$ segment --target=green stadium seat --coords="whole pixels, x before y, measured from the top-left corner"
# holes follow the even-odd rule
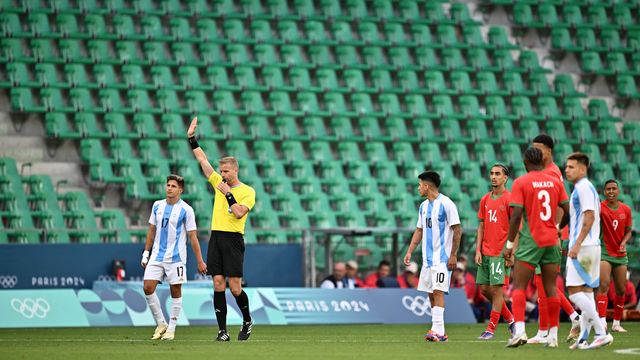
[[[605,100],[601,99],[591,99],[588,105],[589,115],[594,117],[596,121],[609,121],[613,122],[620,120],[615,117],[611,116],[609,112],[609,108]]]
[[[72,139],[78,139],[83,136],[82,132],[75,126],[71,127],[68,120],[66,115],[63,113],[58,113],[53,112],[45,114],[45,128],[47,135],[55,138]]]
[[[10,86],[15,87],[39,87],[41,82],[35,79],[27,64],[20,62],[13,63],[7,63],[7,71],[9,72],[9,76]],[[38,65],[42,65],[37,63],[36,68]]]
[[[462,143],[450,142],[446,145],[448,155],[448,159],[455,165],[463,164],[470,160],[467,150],[466,144]],[[450,174],[452,176],[454,175]]]
[[[586,96],[585,94],[577,91],[574,86],[573,80],[570,75],[566,74],[557,74],[554,80],[554,87],[555,93],[563,97],[582,97]]]
[[[640,123],[636,122],[624,122],[623,127],[623,135],[624,139],[628,142],[631,142],[635,144],[639,144],[640,142]]]
[[[484,142],[477,142],[474,146],[473,151],[475,155],[475,159],[483,166],[487,167],[496,162],[496,154],[492,144]]]

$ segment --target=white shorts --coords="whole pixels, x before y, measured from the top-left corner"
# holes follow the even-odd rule
[[[566,275],[566,286],[580,286],[585,285],[592,288],[599,288],[601,247],[597,245],[593,245],[591,246],[583,246],[580,250],[577,259],[567,258]]]
[[[446,263],[441,263],[430,267],[423,265],[421,271],[417,290],[431,293],[435,290],[441,291],[448,294],[450,283],[450,279],[451,273],[448,269]]]
[[[149,262],[145,269],[144,276],[144,280],[156,280],[162,282],[166,277],[166,279],[170,285],[182,284],[187,282],[186,267],[184,263],[180,262],[173,263],[153,262]]]

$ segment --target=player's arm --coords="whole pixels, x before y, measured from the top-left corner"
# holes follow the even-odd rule
[[[622,252],[626,252],[626,245],[631,238],[632,236],[632,216],[631,211],[627,211],[626,214],[627,219],[627,223],[625,227],[625,233],[621,242],[619,251]]]
[[[231,188],[226,182],[222,181],[216,186],[216,189],[223,193],[227,201],[229,208],[235,217],[239,219],[246,215],[250,210],[248,206],[244,205],[245,201],[250,201],[251,207],[255,202],[255,194],[249,196],[253,196],[253,202],[245,196],[238,202],[235,197],[231,191]]]
[[[211,175],[215,172],[206,155],[202,148],[199,145],[195,136],[197,125],[197,117],[194,117],[192,120],[187,133],[188,139],[191,146],[194,154],[198,162],[199,163],[206,178],[209,179]]]
[[[142,260],[141,259],[141,264],[143,268],[146,268],[149,259],[149,255],[155,235],[156,231],[156,226],[150,223],[149,228],[146,237],[145,242]]]
[[[559,229],[561,229],[568,225],[570,220],[569,216],[570,212],[570,206],[568,201],[565,201],[559,204],[563,211],[563,216],[559,224]]]
[[[420,243],[422,239],[423,231],[423,229],[417,227],[412,236],[412,238],[404,258],[404,264],[408,266],[410,264],[411,260],[411,255],[415,249]]]
[[[483,239],[484,229],[484,221],[480,220],[477,231],[476,251],[475,254],[475,262],[478,266],[482,264],[482,256],[481,252]]]
[[[453,231],[453,240],[452,245],[451,252],[448,263],[448,269],[452,271],[455,270],[457,263],[457,255],[459,247],[461,241],[461,237],[462,233],[460,224],[456,224],[451,226],[451,230]]]
[[[192,230],[187,232],[191,245],[193,251],[196,257],[197,262],[198,266],[198,271],[202,274],[206,274],[207,268],[202,256],[201,250],[198,239],[196,230]]]
[[[568,252],[567,256],[571,258],[576,259],[580,250],[582,243],[590,231],[595,220],[594,210],[587,210],[583,212],[583,225],[579,233],[575,243]]]
[[[519,206],[512,206],[512,212],[509,223],[509,229],[507,238],[507,242],[504,250],[505,266],[511,266],[513,263],[513,256],[517,247],[517,243],[515,243],[517,234],[519,230],[522,219],[523,213],[523,207]]]

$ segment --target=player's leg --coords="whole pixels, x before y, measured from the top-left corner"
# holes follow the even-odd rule
[[[220,245],[224,243],[226,239],[221,239],[222,233],[212,231],[207,251],[207,266],[208,274],[212,276],[213,286],[214,290],[213,305],[216,318],[219,330],[215,341],[231,341],[226,329],[227,304],[225,292],[226,288],[226,279],[223,267],[222,251]]]
[[[624,311],[625,299],[625,294],[627,279],[626,277],[627,273],[627,265],[618,265],[613,268],[613,279],[615,288],[614,311],[613,323],[612,328],[612,332],[626,332],[625,328],[622,328],[620,323]]]
[[[433,291],[430,298],[432,301],[432,329],[427,333],[426,340],[431,341],[448,341],[445,328],[444,320],[445,302],[444,295],[449,292],[450,274],[446,263],[442,263],[431,268],[431,283],[433,286]]]
[[[608,305],[608,296],[607,296],[610,284],[612,267],[610,263],[606,260],[602,260],[600,264],[600,282],[597,295],[597,308],[600,320],[605,327],[607,327],[606,318],[606,313]]]
[[[541,274],[535,273],[534,278],[534,283],[537,290],[538,300],[537,298],[538,308],[538,322],[539,326],[537,334],[532,338],[531,337],[528,341],[529,344],[542,344],[546,343],[546,338],[548,334],[549,326],[549,313],[547,295],[544,286]],[[536,272],[539,270],[536,268]]]
[[[606,345],[613,341],[612,335],[607,334],[599,318],[596,308],[592,286],[596,286],[599,282],[600,268],[600,248],[596,246],[582,247],[576,259],[567,258],[567,284],[571,300],[581,309],[581,329],[581,335],[579,340],[570,348],[583,348],[589,334],[590,325],[594,327],[596,337],[592,343],[587,348],[594,348]],[[586,270],[581,264],[594,264]]]
[[[571,303],[566,297],[562,289],[558,288],[557,290],[557,294],[560,300],[560,305],[563,310],[568,314],[572,322],[572,326],[569,334],[566,339],[567,342],[575,340],[579,337],[580,333],[580,320],[579,315]]]
[[[549,331],[546,344],[549,347],[558,347],[558,332],[560,308],[560,301],[557,295],[557,287],[556,282],[558,266],[558,262],[545,263],[541,268],[544,290],[547,296],[548,316],[548,323]],[[558,253],[557,260],[559,262],[561,258],[559,253],[559,249],[557,249]],[[549,248],[546,252],[555,252],[555,249]]]
[[[165,333],[162,337],[162,340],[173,340],[175,336],[175,331],[178,318],[182,309],[182,300],[181,287],[186,281],[186,265],[181,262],[170,264],[165,264],[165,270],[168,281],[170,285],[170,290],[172,301],[171,307],[168,327]]]
[[[235,299],[237,305],[243,316],[243,324],[238,335],[238,340],[243,341],[248,340],[251,334],[253,324],[250,312],[248,296],[242,288],[242,283],[244,256],[245,247],[243,237],[239,234],[234,234],[232,238],[228,241],[224,252],[225,270],[229,277],[229,285],[231,292]]]
[[[489,322],[486,329],[482,333],[477,339],[486,340],[493,339],[496,325],[499,320],[499,312],[497,320],[495,317],[495,311],[493,303],[493,298],[491,289],[490,284],[489,258],[488,256],[482,256],[482,263],[478,267],[476,277],[476,283],[479,287],[481,293],[490,301],[492,301],[492,309]]]
[[[512,293],[512,307],[515,324],[515,333],[509,340],[507,347],[516,347],[527,343],[527,339],[525,325],[525,314],[526,300],[525,289],[528,282],[534,274],[535,266],[523,260],[518,260],[518,254],[516,254],[516,261],[514,267],[514,272],[513,276],[514,282],[514,289]]]
[[[164,269],[160,264],[150,263],[145,267],[143,286],[143,290],[145,294],[145,298],[155,320],[157,325],[152,338],[154,340],[160,339],[167,329],[168,325],[163,315],[159,299],[155,291],[158,283],[164,277]]]

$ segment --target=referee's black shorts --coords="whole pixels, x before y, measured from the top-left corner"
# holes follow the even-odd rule
[[[211,231],[211,235],[207,252],[207,264],[208,274],[213,276],[218,275],[222,275],[232,277],[243,277],[243,262],[245,249],[244,240],[242,234],[234,232],[216,231]]]

